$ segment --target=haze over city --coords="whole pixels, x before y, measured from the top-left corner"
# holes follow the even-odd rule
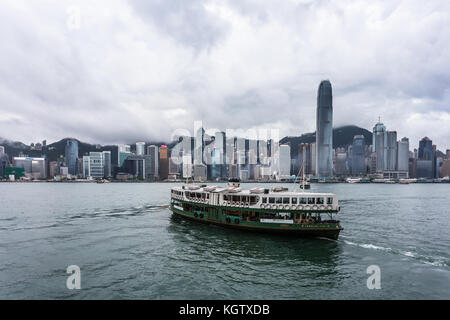
[[[202,120],[205,127],[224,129],[279,128],[282,136],[314,132],[318,84],[323,78],[333,82],[334,126],[353,124],[371,130],[380,117],[385,125],[411,140],[411,148],[416,148],[420,139],[428,135],[441,150],[449,149],[450,93],[450,53],[448,41],[450,37],[450,5],[448,1],[356,1],[286,1],[281,3],[265,1],[135,1],[115,0],[90,2],[48,1],[43,2],[3,1],[0,16],[1,54],[0,71],[0,137],[29,143],[46,139],[50,142],[66,137],[74,137],[87,142],[108,144],[138,141],[167,141],[176,128],[185,128],[193,132],[194,120]]]

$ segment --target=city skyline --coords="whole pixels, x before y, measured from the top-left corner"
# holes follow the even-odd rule
[[[449,148],[450,97],[448,89],[450,60],[447,39],[450,34],[450,24],[444,15],[450,5],[447,1],[431,1],[425,8],[420,1],[363,2],[305,1],[278,3],[224,1],[217,3],[207,1],[146,3],[139,1],[114,0],[105,5],[100,1],[94,4],[81,0],[76,8],[66,1],[56,2],[51,6],[15,1],[6,2],[2,5],[0,34],[3,38],[1,71],[5,85],[0,94],[0,137],[25,142],[47,140],[56,141],[67,136],[74,136],[83,141],[105,144],[128,143],[132,141],[165,141],[176,128],[189,128],[195,120],[202,120],[210,128],[279,128],[282,136],[297,136],[304,132],[315,132],[315,100],[317,83],[328,78],[333,83],[335,127],[354,124],[370,130],[377,117],[381,115],[383,123],[397,131],[399,137],[408,136],[412,149],[421,138],[429,135],[442,150]],[[33,55],[23,54],[32,51]]]

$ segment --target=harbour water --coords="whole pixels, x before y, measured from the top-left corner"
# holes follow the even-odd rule
[[[99,184],[65,183],[0,183],[0,299],[7,299],[450,299],[450,184],[381,185],[375,184],[313,184],[309,192],[332,192],[339,195],[341,208],[340,220],[344,228],[338,240],[288,238],[281,236],[256,234],[200,224],[174,218],[168,208],[171,183],[121,183]],[[69,265],[78,265],[81,270],[81,290],[68,290],[66,286],[67,275],[66,270]],[[381,289],[367,289],[367,268],[372,265],[379,266],[381,273]],[[250,188],[254,184],[242,184]]]

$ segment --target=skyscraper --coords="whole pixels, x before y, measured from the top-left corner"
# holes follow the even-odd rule
[[[316,125],[316,147],[317,151],[316,158],[316,175],[319,177],[331,177],[333,174],[332,149],[333,145],[332,132],[332,114],[333,110],[332,103],[332,89],[330,81],[326,80],[320,83],[318,91],[317,102]]]
[[[279,174],[281,178],[285,178],[290,176],[291,162],[290,150],[291,150],[290,146],[286,144],[284,144],[279,146],[279,151],[280,157],[279,155],[280,170]]]
[[[397,143],[397,170],[400,171],[409,171],[409,139],[405,137],[400,140]]]
[[[111,177],[111,151],[104,151],[102,152],[103,156],[104,172],[104,177],[107,178],[107,177]]]
[[[78,164],[77,166],[78,154],[78,141],[74,140],[67,140],[65,148],[65,157],[66,165],[68,168],[68,173],[72,175],[76,175],[78,170],[77,171]]]
[[[366,174],[365,153],[365,140],[363,135],[356,135],[355,137],[354,135],[351,151],[351,173],[354,175],[361,175]]]
[[[164,180],[168,178],[169,170],[169,156],[168,149],[166,145],[162,145],[160,148],[160,169],[159,176],[161,180]]]
[[[425,137],[419,141],[419,147],[418,154],[418,158],[422,160],[431,160],[433,159],[433,155],[432,140],[427,137]]]
[[[118,165],[120,168],[123,164],[123,163],[128,156],[132,155],[130,146],[129,145],[119,144],[118,147]]]
[[[385,168],[385,155],[384,157],[385,149],[385,138],[386,128],[380,121],[374,126],[373,131],[373,152],[376,153],[376,172],[383,172]]]
[[[155,179],[159,177],[159,156],[158,147],[155,145],[149,145],[147,149],[147,153],[149,156],[150,167],[149,168],[148,178],[153,179]]]
[[[145,142],[136,142],[136,155],[144,155],[145,153]]]

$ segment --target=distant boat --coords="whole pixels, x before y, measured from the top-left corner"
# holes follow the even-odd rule
[[[417,179],[410,179],[402,178],[404,179],[399,179],[399,184],[405,184],[416,183],[417,181]]]
[[[95,181],[97,182],[95,183],[102,183],[100,184],[106,183],[110,183],[110,181],[106,179],[100,179]]]
[[[348,183],[352,183],[352,184],[356,183],[360,183],[361,182],[361,178],[347,178],[346,181]]]

